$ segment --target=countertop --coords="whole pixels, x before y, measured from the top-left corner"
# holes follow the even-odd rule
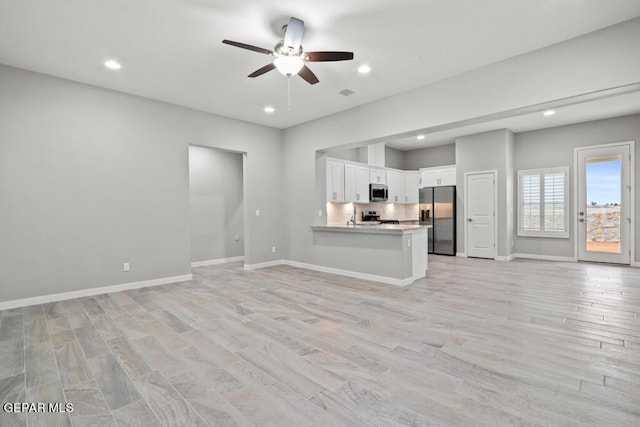
[[[332,224],[328,225],[321,225],[311,226],[314,231],[352,232],[359,233],[386,234],[402,234],[421,229],[426,229],[432,226],[429,226],[409,224],[387,224],[365,225],[358,224],[354,225],[340,224]]]

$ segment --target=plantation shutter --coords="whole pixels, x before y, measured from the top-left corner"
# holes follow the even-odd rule
[[[568,167],[555,169],[518,171],[518,234],[523,236],[568,237],[567,217],[568,211],[568,196],[567,185]]]

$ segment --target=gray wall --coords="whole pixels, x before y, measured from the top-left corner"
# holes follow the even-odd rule
[[[316,152],[343,145],[352,147],[364,145],[370,141],[387,139],[394,135],[427,130],[442,125],[583,94],[636,82],[640,73],[640,57],[636,53],[636,46],[629,41],[640,38],[640,18],[615,26],[430,84],[423,87],[286,129],[284,133],[284,172],[285,218],[288,259],[320,265],[327,261],[314,245],[311,225],[325,220],[326,210],[325,190],[323,181],[316,182],[316,174],[321,179],[324,172],[315,170]],[[456,165],[460,161],[456,154]]]
[[[389,147],[385,147],[385,166],[389,168],[404,169],[403,152],[399,150]]]
[[[282,135],[281,131],[4,66],[0,66],[0,202],[2,206],[0,225],[0,302],[9,300],[181,275],[190,273],[188,144],[209,146],[246,152],[245,177],[245,206],[248,213],[260,208],[261,216],[246,215],[245,257],[248,265],[283,258],[282,197],[278,191],[282,186]],[[131,272],[123,273],[123,262],[131,262]],[[279,253],[271,254],[271,245],[279,247]]]
[[[513,133],[506,129],[499,130],[466,136],[456,139],[456,145],[457,217],[457,253],[466,253],[465,242],[465,220],[464,216],[465,194],[465,173],[474,172],[483,172],[493,170],[497,171],[496,193],[497,201],[496,223],[497,233],[497,257],[508,257],[512,252],[511,245],[507,245],[507,240],[513,231],[507,229],[509,223],[507,199],[506,195],[508,186],[507,182],[514,179],[507,175],[508,163],[509,145],[513,145]],[[509,185],[513,185],[512,181]]]
[[[403,165],[405,170],[417,170],[421,168],[441,166],[452,165],[456,163],[455,150],[455,145],[452,141],[452,143],[444,145],[414,150],[411,150],[403,152]]]
[[[244,255],[244,214],[243,191],[243,154],[205,147],[189,146],[189,189],[191,236],[191,262],[204,261],[235,257]]]
[[[640,114],[609,119],[516,134],[514,163],[516,174],[518,170],[569,166],[570,170],[569,181],[570,199],[572,202],[575,192],[573,179],[575,170],[573,165],[574,148],[617,142],[630,141],[640,141]],[[574,227],[575,211],[571,201],[569,219],[570,239],[527,237],[515,237],[515,253],[550,255],[565,257],[573,257],[575,232]],[[635,193],[635,203],[636,221],[640,216],[640,173],[636,172]],[[640,260],[640,227],[636,227],[635,232],[636,261]],[[636,171],[640,164],[640,147],[636,146]]]
[[[325,153],[328,157],[356,162],[360,162],[360,148],[352,148],[350,149],[340,150],[336,151],[332,151]]]

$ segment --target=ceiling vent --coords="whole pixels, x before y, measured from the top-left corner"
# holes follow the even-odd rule
[[[345,89],[341,91],[338,93],[344,96],[349,96],[355,93],[354,92],[354,91],[347,89]]]

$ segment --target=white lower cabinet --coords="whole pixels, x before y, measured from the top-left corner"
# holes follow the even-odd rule
[[[370,172],[368,167],[349,164],[344,164],[344,187],[345,191],[344,196],[344,201],[346,202],[369,203],[369,182]]]

